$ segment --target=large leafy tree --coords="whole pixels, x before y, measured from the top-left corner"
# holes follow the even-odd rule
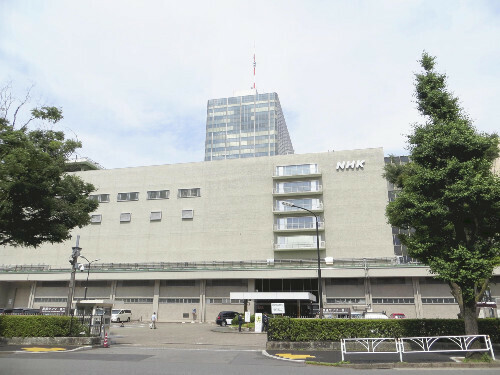
[[[88,198],[90,193],[95,190],[94,185],[86,183],[76,176],[65,174],[65,164],[67,159],[77,148],[81,147],[81,142],[65,138],[64,132],[44,129],[29,130],[28,123],[33,119],[39,119],[54,124],[63,118],[61,110],[55,107],[44,107],[32,109],[29,119],[16,130],[16,119],[26,100],[17,106],[11,122],[8,118],[8,111],[13,101],[5,89],[1,92],[0,131],[0,245],[4,245],[36,247],[45,242],[61,242],[70,238],[71,229],[87,225],[90,220],[89,213],[97,208],[98,203]]]
[[[464,320],[466,334],[478,334],[476,303],[482,299],[494,269],[500,262],[500,178],[492,173],[492,164],[499,154],[499,140],[497,135],[478,132],[473,126],[471,120],[461,107],[458,98],[448,91],[446,85],[446,76],[435,71],[435,58],[424,52],[420,61],[423,72],[416,74],[415,93],[418,109],[427,123],[414,125],[413,133],[408,136],[410,163],[403,165],[386,165],[385,177],[400,189],[396,199],[387,206],[386,213],[390,225],[410,229],[409,233],[399,235],[402,243],[407,246],[410,255],[429,266],[431,272],[448,283],[460,307],[460,315]]]

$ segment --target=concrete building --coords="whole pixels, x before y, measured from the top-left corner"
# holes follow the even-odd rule
[[[408,317],[456,317],[458,308],[447,286],[431,277],[427,267],[411,261],[394,239],[393,229],[386,223],[385,212],[390,189],[382,175],[385,161],[382,148],[297,155],[295,154],[229,160],[106,170],[89,170],[73,172],[97,188],[92,198],[100,202],[89,226],[74,230],[74,239],[61,244],[45,244],[36,249],[2,248],[0,254],[0,307],[66,306],[70,273],[69,259],[76,235],[80,235],[81,254],[88,259],[101,259],[91,267],[87,297],[109,299],[118,307],[132,309],[133,319],[149,319],[153,311],[157,311],[159,321],[213,321],[220,310],[242,311],[246,298],[249,311],[270,311],[271,302],[283,302],[288,316],[311,316],[318,301],[316,215],[319,219],[319,243],[322,273],[322,295],[325,309],[348,308],[352,311],[370,310],[404,314]],[[74,300],[83,299],[87,272],[78,272]],[[491,289],[492,298],[500,299],[499,272]],[[312,212],[285,206],[281,202],[289,202]]]
[[[205,161],[240,158],[267,156],[293,154],[294,152],[279,99],[277,93],[269,93],[259,94],[256,89],[252,89],[232,97],[209,100],[207,106],[206,138],[205,147]]]

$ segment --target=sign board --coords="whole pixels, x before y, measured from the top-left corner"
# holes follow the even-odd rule
[[[271,310],[272,314],[285,314],[285,308],[284,303],[271,303]]]
[[[251,315],[250,311],[245,311],[245,315],[244,313],[245,317],[244,318],[246,323],[252,322],[251,321]]]
[[[40,310],[41,314],[44,315],[64,315],[66,312],[66,307],[41,307]]]
[[[256,313],[255,316],[255,332],[262,332],[262,324],[263,322],[262,317],[262,313]]]

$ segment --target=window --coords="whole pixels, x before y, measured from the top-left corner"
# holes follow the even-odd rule
[[[90,222],[93,223],[101,223],[102,219],[102,215],[100,214],[94,214],[96,215],[91,215],[91,219]]]
[[[120,222],[130,222],[131,220],[131,213],[121,213],[120,216]]]
[[[185,286],[194,287],[195,285],[195,280],[161,280],[160,283],[161,286]]]
[[[137,287],[154,286],[154,281],[152,280],[125,280],[121,281],[121,286],[126,287]]]
[[[147,194],[147,198],[148,200],[163,199],[168,199],[169,197],[169,190],[159,190],[157,191],[148,191]]]
[[[164,303],[169,304],[176,303],[174,304],[185,303],[199,303],[201,299],[197,298],[159,298],[159,303]]]
[[[157,211],[155,212],[151,212],[150,215],[150,221],[161,221],[162,217],[162,213],[161,211]]]
[[[227,298],[206,298],[206,303],[209,304],[243,304],[244,302],[244,300],[233,299]]]
[[[315,174],[319,173],[318,169],[317,164],[305,164],[301,165],[276,166],[276,176],[283,176],[306,175]]]
[[[188,219],[193,219],[194,215],[194,211],[192,210],[182,210],[182,218],[183,220]]]
[[[153,303],[153,298],[116,298],[115,301],[120,301],[124,303],[135,304],[146,304]]]
[[[67,288],[68,286],[68,282],[64,281],[38,281],[37,283],[37,287],[50,287],[54,288],[59,287],[59,288],[63,287]]]
[[[325,281],[327,286],[328,285],[344,286],[349,285],[364,285],[364,279],[362,278],[327,278]]]
[[[373,298],[372,301],[373,304],[414,304],[414,298]]]
[[[178,192],[178,197],[181,198],[200,197],[201,195],[200,188],[193,188],[189,189],[179,189]]]
[[[95,195],[89,195],[89,199],[97,201],[100,203],[109,203],[110,199],[109,198],[109,194],[97,194]]]
[[[139,193],[137,192],[130,192],[126,193],[118,193],[117,200],[118,201],[137,201],[139,198]]]
[[[45,302],[67,302],[67,298],[57,297],[37,297],[39,298],[34,298],[34,302],[36,303]]]
[[[327,303],[332,304],[366,304],[366,299],[364,298],[327,298]]]
[[[454,299],[456,298],[422,298],[422,303],[425,304],[455,304],[458,302]]]
[[[207,286],[213,286],[211,287],[220,286],[225,286],[229,287],[244,286],[246,287],[248,284],[248,280],[244,279],[217,279],[213,280],[207,280],[206,283]]]

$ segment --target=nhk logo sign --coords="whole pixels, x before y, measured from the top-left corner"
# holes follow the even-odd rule
[[[351,161],[345,161],[337,162],[336,170],[347,170],[351,169],[353,170],[364,169],[364,166],[365,160],[355,160]]]

